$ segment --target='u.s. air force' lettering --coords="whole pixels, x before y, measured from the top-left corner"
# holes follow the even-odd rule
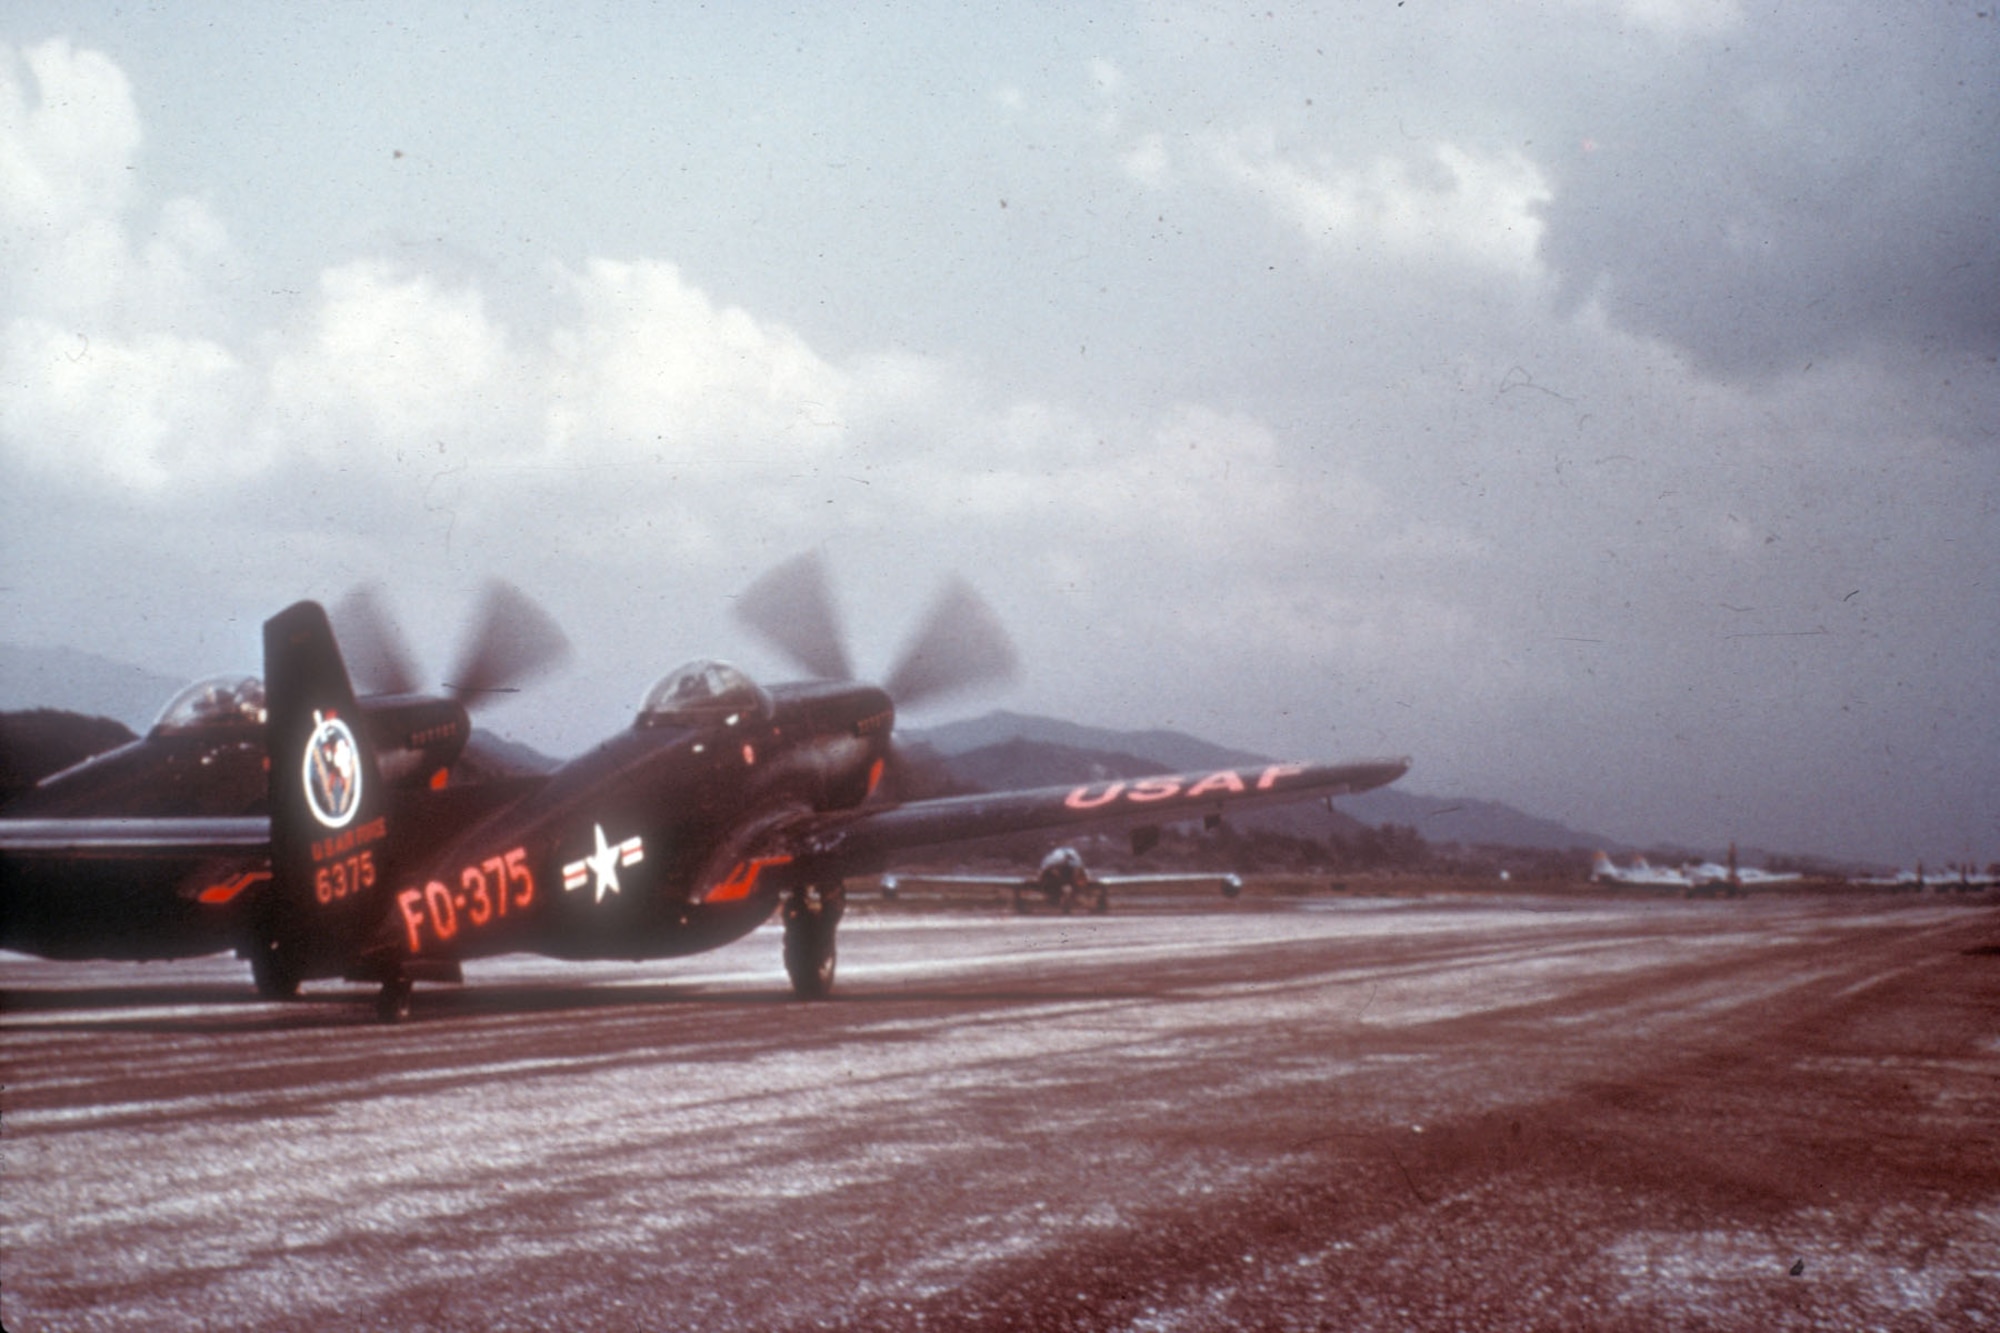
[[[1153,777],[1080,786],[1070,792],[1064,803],[1071,810],[1089,810],[1109,807],[1117,803],[1149,804],[1178,798],[1198,800],[1205,796],[1271,791],[1285,778],[1305,773],[1306,766],[1298,764],[1273,764],[1260,769],[1220,770],[1192,781],[1176,776]]]

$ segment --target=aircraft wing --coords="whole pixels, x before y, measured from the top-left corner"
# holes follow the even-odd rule
[[[263,816],[233,817],[0,819],[0,851],[12,855],[87,858],[236,856],[270,852],[270,820]]]
[[[1137,825],[1181,822],[1240,807],[1355,794],[1393,782],[1408,770],[1407,758],[1329,765],[1283,763],[1199,773],[1113,780],[1082,785],[944,798],[818,816],[786,829],[783,838],[791,855],[841,873],[862,873],[880,868],[889,854],[904,849],[1042,829],[1112,824]]]

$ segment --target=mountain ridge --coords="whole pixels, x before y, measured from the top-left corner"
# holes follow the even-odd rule
[[[0,642],[0,711],[23,712],[46,709],[112,718],[140,735],[149,730],[167,704],[190,682],[84,651]]]
[[[906,732],[909,738],[929,745],[950,762],[1015,741],[1133,759],[1156,765],[1155,772],[1186,771],[1273,762],[1273,757],[1217,745],[1170,729],[1123,731],[996,709],[979,717]],[[1414,827],[1430,842],[1556,850],[1603,847],[1624,851],[1623,844],[1491,800],[1430,796],[1390,786],[1356,796],[1337,798],[1336,811],[1364,824],[1392,823]],[[1110,776],[1138,776],[1120,772]]]

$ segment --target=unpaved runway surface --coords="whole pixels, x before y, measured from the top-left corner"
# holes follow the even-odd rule
[[[368,991],[329,985],[288,1006],[254,1001],[241,964],[66,965],[0,957],[4,1219],[0,1313],[8,1329],[1093,1328],[2000,1328],[2000,912],[1927,900],[1578,901],[1347,902],[1316,909],[1087,919],[855,915],[843,929],[840,998],[817,1006],[786,1000],[774,933],[680,964],[578,966],[518,957],[473,967],[465,989],[419,988],[413,1021],[393,1029],[367,1022]]]

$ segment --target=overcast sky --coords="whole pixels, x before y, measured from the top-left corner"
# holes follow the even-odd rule
[[[1713,0],[1384,1],[1316,7],[866,5],[754,19],[678,5],[101,5],[14,0],[0,26],[0,641],[73,646],[186,677],[257,666],[260,621],[290,601],[381,580],[431,673],[443,673],[482,579],[503,575],[549,607],[579,650],[568,672],[490,718],[499,730],[565,754],[624,724],[648,682],[683,658],[716,654],[775,680],[785,671],[729,618],[730,599],[767,566],[810,547],[826,553],[864,669],[881,672],[945,574],[967,574],[1015,631],[1025,672],[1012,689],[905,719],[919,724],[996,705],[1306,758],[1413,755],[1412,790],[1494,798],[1623,840],[1745,844],[1899,863],[2000,857],[2000,35],[1993,2],[1763,4]]]

